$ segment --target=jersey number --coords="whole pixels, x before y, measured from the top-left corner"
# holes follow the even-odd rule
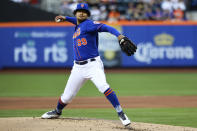
[[[86,38],[80,38],[82,39],[77,39],[78,46],[85,45],[87,45],[87,41]]]

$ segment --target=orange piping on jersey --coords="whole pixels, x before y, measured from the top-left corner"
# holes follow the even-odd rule
[[[78,58],[77,53],[75,49],[75,45],[73,48],[74,48],[74,51],[77,58]]]
[[[81,57],[77,46],[76,44],[76,48],[78,52],[80,59]]]

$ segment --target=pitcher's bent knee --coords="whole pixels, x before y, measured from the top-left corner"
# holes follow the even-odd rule
[[[109,85],[107,83],[106,85],[102,85],[98,87],[97,87],[100,92],[103,93],[109,88]]]

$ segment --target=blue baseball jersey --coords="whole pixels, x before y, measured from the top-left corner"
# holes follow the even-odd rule
[[[75,31],[73,35],[73,46],[74,56],[74,60],[78,61],[82,61],[91,58],[95,58],[93,57],[99,56],[98,47],[98,32],[110,32],[115,35],[117,36],[121,34],[117,31],[117,30],[102,23],[100,23],[87,19],[79,24],[78,26],[77,23],[77,19],[74,17],[66,17],[66,20],[76,25],[75,27]]]

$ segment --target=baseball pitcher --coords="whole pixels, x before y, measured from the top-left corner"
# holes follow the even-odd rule
[[[114,35],[118,38],[121,50],[129,56],[133,55],[136,51],[137,47],[126,37],[122,35],[114,28],[105,24],[90,20],[87,18],[91,15],[86,3],[79,3],[73,13],[74,13],[75,17],[61,16],[56,16],[55,21],[60,22],[67,21],[73,23],[75,26],[75,31],[73,35],[73,42],[74,60],[74,64],[69,78],[66,85],[64,92],[58,101],[56,109],[51,111],[47,112],[40,117],[44,119],[58,118],[62,113],[63,108],[70,103],[84,83],[88,80],[92,81],[101,93],[103,93],[115,109],[117,113],[119,118],[124,126],[128,126],[131,122],[127,116],[124,112],[115,93],[106,81],[106,79],[104,71],[104,67],[99,55],[98,50],[98,32],[108,32]]]

